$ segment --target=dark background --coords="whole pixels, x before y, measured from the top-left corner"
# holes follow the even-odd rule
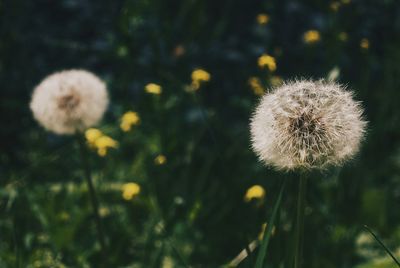
[[[33,119],[28,106],[32,90],[47,74],[64,69],[83,68],[92,71],[108,83],[111,105],[99,128],[119,142],[121,146],[102,159],[93,154],[92,161],[102,207],[109,212],[103,218],[109,246],[107,254],[111,267],[183,267],[185,262],[194,267],[219,267],[228,263],[250,242],[255,239],[271,211],[283,177],[290,176],[290,186],[286,192],[277,231],[267,252],[268,267],[280,267],[289,251],[291,243],[290,231],[295,205],[297,175],[278,172],[259,163],[249,144],[249,118],[258,99],[247,84],[250,76],[257,76],[269,87],[271,74],[257,66],[257,59],[263,52],[273,55],[277,62],[276,75],[288,80],[296,77],[323,78],[335,67],[340,69],[339,81],[355,90],[356,99],[363,102],[366,118],[369,122],[367,135],[359,155],[345,166],[314,174],[309,187],[306,223],[305,268],[374,267],[373,261],[385,255],[363,232],[364,223],[374,229],[392,250],[400,246],[400,2],[395,0],[353,0],[349,3],[337,1],[288,0],[284,1],[193,0],[179,1],[167,0],[96,1],[74,0],[46,1],[2,0],[0,7],[0,267],[98,267],[100,260],[86,191],[82,183],[79,157],[73,137],[56,136],[43,130]],[[126,202],[110,185],[115,182],[125,183],[131,181],[141,184],[142,192],[133,202]],[[190,82],[190,74],[196,68],[203,68],[211,74],[211,80],[192,95],[183,90]],[[119,128],[119,118],[127,110],[137,111],[141,118],[140,127],[125,134]],[[261,184],[268,192],[264,202],[243,202],[243,194],[254,184]],[[319,30],[322,39],[314,44],[305,44],[302,34],[311,29]],[[161,96],[151,96],[143,91],[148,82],[159,83],[164,88]],[[161,152],[169,159],[166,165],[154,166],[153,158]],[[267,13],[271,20],[265,25],[258,25],[256,18],[259,13]],[[369,49],[362,49],[359,44],[364,37],[369,40]],[[250,267],[253,260],[250,256],[240,267]],[[337,38],[341,32],[346,32],[349,38],[344,41]],[[176,47],[184,48],[183,56],[176,53]],[[332,2],[340,4],[337,11],[332,9]]]

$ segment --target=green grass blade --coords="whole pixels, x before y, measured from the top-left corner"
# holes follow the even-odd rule
[[[262,268],[266,254],[266,252],[269,242],[270,238],[273,228],[276,216],[280,206],[282,200],[282,196],[286,185],[286,181],[287,179],[286,178],[282,186],[276,202],[274,206],[272,215],[271,216],[270,220],[267,224],[267,229],[265,233],[264,234],[263,240],[257,257],[255,268]]]
[[[372,230],[366,225],[364,225],[364,227],[374,238],[379,244],[393,260],[400,268],[400,263],[396,258],[394,255],[384,244]]]

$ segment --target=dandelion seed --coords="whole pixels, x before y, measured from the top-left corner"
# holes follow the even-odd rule
[[[262,25],[266,25],[269,21],[269,16],[267,14],[263,13],[262,14],[258,14],[256,18],[258,24]]]
[[[253,186],[249,188],[246,192],[244,199],[247,202],[249,202],[254,199],[263,199],[265,196],[265,191],[263,187],[259,185],[253,185]]]
[[[154,83],[150,83],[145,86],[145,91],[150,94],[160,95],[162,92],[162,87],[159,85]]]
[[[303,36],[303,39],[306,44],[313,44],[319,42],[321,38],[319,31],[315,30],[310,30],[306,32],[305,32]]]
[[[122,195],[123,199],[128,201],[132,199],[141,192],[141,187],[136,183],[130,182],[132,183],[127,183],[122,185]]]
[[[139,115],[135,112],[129,111],[124,114],[121,119],[120,127],[124,132],[128,132],[133,127],[131,126],[138,125],[140,121],[140,119]]]
[[[258,59],[258,66],[261,68],[267,67],[271,72],[274,72],[276,69],[277,68],[275,58],[267,54],[262,54]]]
[[[264,95],[253,116],[251,122],[252,147],[262,161],[279,169],[291,170],[296,169],[322,169],[332,165],[339,165],[354,155],[358,150],[365,131],[366,123],[362,118],[363,111],[359,103],[353,100],[352,93],[340,85],[333,82],[300,80],[300,81],[288,82],[277,88],[270,94]]]
[[[88,128],[98,123],[102,118],[108,104],[108,96],[105,84],[96,76],[88,71],[80,70],[69,70],[55,73],[45,78],[34,90],[30,106],[33,113],[34,117],[44,128],[57,134],[72,134],[83,131]]]

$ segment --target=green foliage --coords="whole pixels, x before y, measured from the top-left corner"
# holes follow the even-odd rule
[[[297,175],[277,172],[260,164],[250,148],[248,122],[258,98],[248,83],[251,77],[259,78],[262,88],[269,87],[280,80],[302,76],[317,78],[326,77],[333,70],[340,70],[338,80],[355,89],[356,97],[366,108],[365,116],[369,123],[368,132],[360,153],[352,162],[343,167],[312,175],[309,181],[305,221],[304,268],[375,267],[385,253],[363,235],[362,226],[366,223],[379,233],[388,247],[396,251],[400,242],[400,112],[398,102],[400,95],[400,38],[399,3],[395,0],[348,1],[282,0],[269,1],[151,0],[82,1],[76,0],[45,1],[3,0],[0,4],[0,123],[0,267],[100,267],[101,261],[95,225],[76,143],[73,137],[56,136],[43,130],[33,119],[28,107],[32,90],[46,75],[62,69],[84,68],[94,72],[108,83],[111,103],[106,116],[98,128],[120,143],[117,149],[110,149],[105,157],[99,157],[94,149],[90,154],[90,163],[100,203],[100,212],[106,234],[109,267],[219,267],[230,262],[251,242],[257,239],[262,225],[272,214],[274,203],[284,176],[289,176],[274,234],[270,240],[265,261],[268,267],[283,267],[292,254],[293,224],[296,203]],[[139,113],[141,123],[128,132],[120,130],[120,117],[129,110]],[[200,67],[211,74],[210,81],[202,83],[197,91],[190,92],[191,72]],[[257,183],[267,191],[264,200],[243,201],[246,190]],[[142,189],[131,201],[122,197],[122,185],[135,181]],[[273,72],[257,65],[257,59],[264,53],[275,57],[277,70]],[[309,30],[318,30],[321,39],[314,43],[305,43],[302,35]],[[149,82],[162,85],[162,95],[147,94],[144,89]],[[245,267],[255,264],[258,248],[238,266]],[[261,13],[269,14],[269,22],[259,25],[256,16]],[[157,165],[154,159],[160,154],[167,156],[166,164]],[[379,266],[395,267],[388,259]],[[363,39],[370,41],[367,49]]]

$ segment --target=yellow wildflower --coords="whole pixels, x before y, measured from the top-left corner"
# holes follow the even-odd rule
[[[162,93],[162,87],[159,85],[154,83],[150,83],[145,86],[145,91],[150,94],[153,94],[158,95]]]
[[[122,185],[122,196],[124,200],[130,200],[135,196],[139,194],[141,189],[139,185],[136,183],[130,182],[132,183],[127,183]]]
[[[99,130],[94,128],[90,128],[85,131],[85,137],[87,141],[90,145],[94,145],[95,141],[104,134]]]
[[[348,40],[348,34],[345,32],[340,32],[338,37],[339,39],[340,40],[344,42]]]
[[[118,144],[117,142],[108,136],[102,136],[95,140],[94,145],[97,149],[98,154],[103,157],[104,156],[108,153],[107,152],[108,148],[117,148]]]
[[[351,0],[342,0],[341,2],[344,4],[350,4]]]
[[[263,13],[262,14],[258,14],[256,19],[258,23],[258,24],[263,25],[267,24],[269,21],[269,16],[267,14]]]
[[[103,218],[109,215],[110,213],[110,212],[109,208],[105,207],[100,207],[99,209],[99,213],[100,217],[104,217]]]
[[[330,6],[331,10],[335,12],[336,12],[338,11],[341,4],[340,2],[336,1],[335,1],[331,3]]]
[[[364,38],[363,38],[360,43],[360,46],[361,48],[366,50],[369,49],[370,44],[368,39]]]
[[[122,130],[126,132],[130,130],[133,125],[135,125],[139,124],[140,120],[140,118],[138,114],[136,112],[128,111],[121,117],[121,121],[120,126]]]
[[[261,82],[259,78],[255,77],[250,77],[248,81],[248,83],[252,90],[255,95],[260,96],[264,94],[264,89]]]
[[[274,87],[276,87],[282,84],[283,82],[282,78],[278,76],[272,76],[270,80],[270,84]]]
[[[305,43],[310,44],[317,43],[321,38],[319,31],[315,30],[310,30],[306,32],[305,32],[303,36],[303,39]]]
[[[245,195],[244,200],[247,202],[249,202],[253,199],[263,199],[265,196],[265,191],[263,187],[259,185],[253,185],[255,186],[250,187],[247,191]]]
[[[162,165],[166,163],[167,161],[167,160],[166,156],[165,156],[161,154],[157,156],[154,160],[155,164],[158,165]]]
[[[208,82],[211,78],[211,74],[206,71],[202,69],[196,69],[192,72],[191,76],[192,80],[191,87],[192,91],[197,90],[200,88],[201,81],[202,82]]]
[[[277,67],[276,68],[276,63],[275,58],[267,54],[262,54],[258,59],[258,63],[259,67],[264,68],[262,67],[267,67],[271,72],[275,71]]]

